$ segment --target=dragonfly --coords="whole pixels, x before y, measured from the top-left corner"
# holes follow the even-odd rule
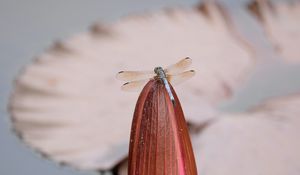
[[[195,71],[193,70],[187,70],[192,63],[192,59],[188,57],[187,57],[183,59],[172,65],[168,66],[165,70],[161,66],[155,67],[153,71],[122,71],[118,72],[116,78],[120,80],[126,81],[126,83],[121,86],[121,89],[125,91],[136,91],[141,89],[149,80],[154,79],[159,79],[163,83],[172,102],[175,106],[175,100],[171,90],[170,85],[176,85],[181,83],[189,79],[195,75]]]

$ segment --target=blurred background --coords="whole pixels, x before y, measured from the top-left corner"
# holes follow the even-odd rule
[[[23,66],[29,64],[35,56],[41,53],[56,40],[62,40],[80,32],[86,31],[91,24],[98,21],[110,22],[114,21],[123,16],[134,13],[141,13],[147,11],[152,11],[171,6],[193,6],[199,2],[196,0],[166,0],[162,1],[156,0],[124,0],[120,1],[116,0],[105,1],[101,0],[79,1],[80,0],[48,1],[29,0],[25,1],[7,0],[0,0],[0,82],[1,86],[0,91],[0,110],[1,114],[0,121],[0,174],[11,175],[27,174],[60,175],[87,175],[98,174],[93,172],[81,172],[67,167],[63,167],[43,158],[24,145],[13,133],[10,128],[10,123],[9,116],[7,112],[7,104],[9,96],[13,86],[13,81]],[[242,10],[237,8],[250,1],[230,0],[223,2],[237,22],[237,26],[246,37],[254,43],[258,50],[259,63],[257,68],[251,77],[234,95],[230,100],[223,103],[218,108],[224,111],[243,111],[257,104],[266,98],[275,96],[286,95],[300,90],[300,69],[299,65],[283,64],[281,57],[274,53],[257,22]]]
[[[112,21],[130,13],[142,12],[161,8],[172,5],[191,5],[196,3],[196,0],[183,1],[177,0],[170,0],[162,1],[158,0],[150,1],[144,0],[140,1],[134,0],[112,0],[108,1],[100,0],[84,1],[80,0],[50,1],[44,1],[32,0],[28,1],[6,0],[0,0],[0,50],[1,54],[0,63],[0,79],[1,85],[0,92],[1,96],[0,145],[0,174],[12,175],[25,174],[63,175],[88,174],[96,174],[98,173],[78,172],[66,167],[62,167],[48,160],[44,159],[20,142],[10,129],[10,123],[7,111],[7,102],[13,85],[13,81],[22,67],[31,62],[34,57],[42,52],[57,39],[61,40],[70,37],[76,33],[85,31],[93,23],[97,21]]]

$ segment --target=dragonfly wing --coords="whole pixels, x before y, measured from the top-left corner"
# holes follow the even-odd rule
[[[149,79],[155,76],[156,74],[152,71],[120,71],[116,76],[117,79],[125,81],[135,81],[140,80]]]
[[[168,81],[171,83],[169,84],[175,85],[179,84],[189,79],[195,75],[195,71],[193,70],[188,70],[190,71],[186,71],[176,75],[169,75],[168,77]]]
[[[141,80],[128,82],[122,85],[121,88],[122,90],[127,91],[138,91],[142,89],[145,84],[150,80],[148,79],[144,79],[146,80]]]
[[[192,59],[188,57],[187,57],[172,65],[166,68],[165,71],[167,74],[172,75],[178,74],[182,72],[188,68],[192,63]]]

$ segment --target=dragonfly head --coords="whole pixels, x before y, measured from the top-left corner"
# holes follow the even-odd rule
[[[157,75],[159,78],[166,78],[166,75],[162,67],[155,67],[154,71]]]
[[[155,67],[154,70],[155,73],[158,74],[162,71],[163,71],[163,68],[161,67]]]

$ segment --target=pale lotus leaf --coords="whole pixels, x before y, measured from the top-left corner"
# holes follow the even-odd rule
[[[293,63],[300,63],[300,54],[299,50],[300,40],[300,1],[280,1],[276,2],[267,0],[255,0],[250,3],[248,7],[254,16],[256,16],[259,21],[262,25],[267,36],[275,48],[286,61]]]
[[[262,105],[246,113],[230,114],[222,114],[218,120],[206,127],[202,133],[193,137],[195,154],[198,165],[198,173],[204,175],[218,175],[223,174],[238,175],[242,174],[244,175],[263,174],[282,175],[284,174],[295,175],[299,174],[300,164],[300,153],[299,149],[300,145],[299,135],[300,131],[300,122],[299,115],[300,95],[296,94],[291,96],[271,99]]]
[[[138,92],[134,93],[123,92],[119,89],[123,82],[118,81],[115,77],[116,73],[122,70],[152,70],[156,65],[166,66],[188,56],[193,59],[192,67],[197,73],[193,78],[180,87],[175,87],[186,115],[187,120],[197,123],[210,119],[217,115],[213,107],[221,101],[230,97],[232,93],[249,74],[256,64],[255,59],[251,57],[249,48],[232,35],[233,30],[229,27],[218,6],[210,2],[206,7],[210,14],[209,18],[196,8],[163,10],[145,15],[127,17],[110,24],[95,24],[90,31],[76,35],[67,40],[58,42],[51,48],[39,56],[33,63],[26,66],[17,78],[9,106],[15,131],[25,143],[53,160],[84,170],[101,170],[111,168],[127,155],[128,149],[131,120],[138,95]]]

